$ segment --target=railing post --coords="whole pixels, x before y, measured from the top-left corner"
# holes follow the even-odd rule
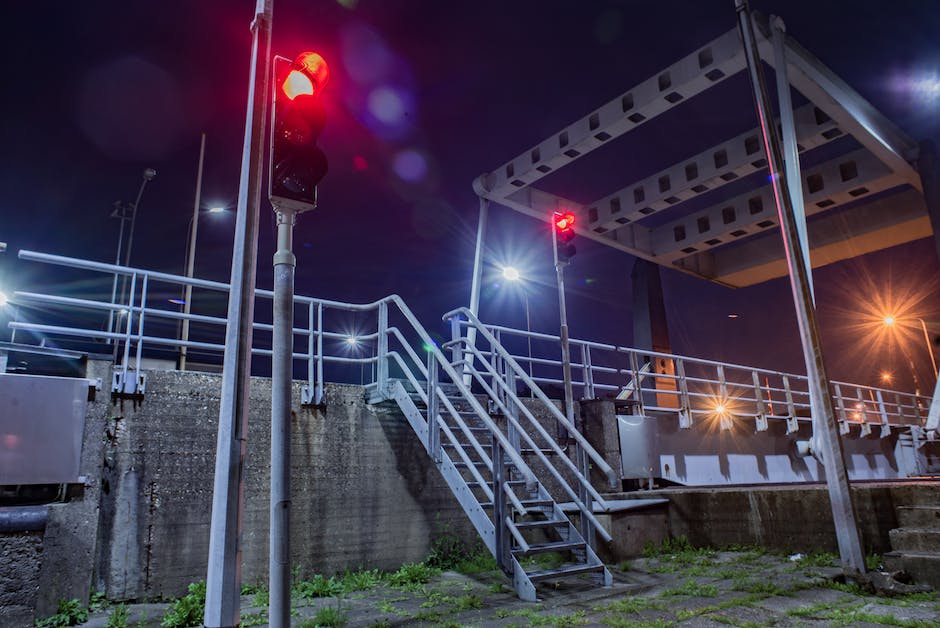
[[[680,396],[679,423],[679,427],[683,429],[691,428],[692,424],[691,400],[688,389],[688,382],[684,367],[684,362],[680,357],[675,360],[676,373],[678,377]]]
[[[634,393],[636,397],[636,403],[639,416],[640,415],[645,415],[644,406],[644,400],[642,382],[642,375],[639,366],[636,352],[632,351],[629,354],[630,366],[633,375],[634,387]]]
[[[460,342],[461,334],[460,318],[458,313],[450,318],[452,363],[456,369],[463,361],[463,350]],[[462,372],[466,370],[465,368],[461,367]]]
[[[507,498],[504,492],[505,473],[506,469],[503,450],[498,440],[494,437],[492,441],[492,483],[493,505],[493,520],[495,536],[494,542],[497,565],[506,573],[510,573],[511,569],[509,541],[509,536],[505,521],[507,514]]]
[[[324,393],[324,356],[323,343],[324,339],[323,326],[323,306],[321,302],[316,309],[317,314],[316,329],[317,333],[316,340],[316,372],[314,390],[314,404],[319,405],[323,403]]]
[[[836,396],[838,410],[840,419],[839,420],[839,430],[840,434],[844,434],[848,433],[848,429],[847,418],[843,396],[839,384],[835,384],[833,385]]]
[[[723,365],[716,366],[719,380],[719,386],[720,402],[724,408],[719,414],[719,426],[721,430],[727,430],[732,428],[732,421],[730,412],[727,406],[729,400],[727,384]]]
[[[511,368],[505,368],[505,379],[507,391],[512,391],[514,395],[504,392],[505,404],[509,411],[509,417],[507,417],[507,437],[512,447],[517,453],[521,453],[521,438],[515,426],[519,419],[519,408],[513,398],[521,402],[515,394],[516,391],[516,383],[515,374]]]
[[[590,348],[588,344],[581,344],[581,358],[583,370],[583,397],[586,399],[595,399],[595,393]]]
[[[140,381],[142,354],[143,333],[145,313],[147,298],[147,289],[149,276],[145,274],[143,277],[140,299],[140,312],[138,318],[138,328],[136,350],[136,354],[135,377]],[[137,387],[135,384],[135,391]]]
[[[763,399],[759,375],[757,371],[752,371],[752,378],[757,412],[755,417],[756,423],[756,432],[766,431],[768,428],[768,421]]]
[[[884,438],[890,435],[891,430],[881,389],[875,392],[879,413],[881,417],[880,438]]]
[[[783,375],[782,379],[784,387],[787,407],[787,434],[795,433],[799,430],[799,425],[789,379],[788,375]]]
[[[130,353],[130,346],[133,322],[133,305],[136,293],[137,274],[135,271],[132,275],[127,306],[127,313],[125,319],[125,325],[124,329],[125,335],[122,362],[123,370],[126,375]]]
[[[379,392],[383,395],[387,394],[388,382],[388,311],[387,302],[384,301],[379,304],[378,313],[377,357],[377,384]]]
[[[435,463],[440,463],[442,459],[441,454],[441,435],[438,422],[439,408],[438,388],[439,378],[438,364],[436,356],[433,352],[429,352],[428,366],[427,397],[428,451]]]

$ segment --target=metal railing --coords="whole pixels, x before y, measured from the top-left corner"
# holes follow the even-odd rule
[[[573,383],[577,397],[584,399],[612,397],[630,413],[665,412],[676,414],[681,428],[689,428],[698,420],[717,421],[722,429],[730,428],[734,421],[746,418],[755,420],[757,431],[767,430],[769,420],[786,420],[788,433],[796,431],[800,422],[812,421],[807,378],[803,375],[576,339],[571,339]],[[830,390],[843,433],[856,424],[864,437],[876,426],[885,437],[892,428],[923,428],[931,399],[927,396],[843,382],[832,381]],[[533,374],[531,378],[536,387],[562,386],[562,364],[558,357],[560,337],[488,324],[489,331],[502,347],[517,347],[511,357]],[[532,356],[528,351],[530,344],[539,351]]]

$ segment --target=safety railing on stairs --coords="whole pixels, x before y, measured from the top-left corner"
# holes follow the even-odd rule
[[[620,490],[620,476],[584,437],[581,432],[532,380],[516,359],[502,346],[497,337],[466,308],[460,308],[444,315],[451,325],[452,339],[447,345],[453,352],[453,363],[460,366],[465,375],[469,375],[493,402],[500,414],[506,418],[507,435],[516,451],[532,454],[554,480],[558,489],[576,506],[582,521],[588,524],[585,536],[590,540],[593,530],[609,541],[609,534],[594,517],[594,504],[602,511],[608,508],[605,500],[593,485],[590,476],[591,466],[607,477],[611,489]],[[533,391],[532,401],[526,402],[517,395],[517,380]],[[574,445],[574,456],[569,456],[568,446],[549,432],[551,423],[558,427],[562,438]],[[469,329],[475,330],[476,341],[468,342]],[[535,415],[536,407],[545,415],[541,418]]]

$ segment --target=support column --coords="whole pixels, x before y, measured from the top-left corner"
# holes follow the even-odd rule
[[[659,266],[649,261],[637,258],[631,270],[633,319],[633,347],[663,353],[672,353],[668,330]],[[643,396],[643,405],[657,405],[665,407],[678,406],[676,396],[668,393],[660,395],[647,391]],[[650,357],[646,360],[651,362],[650,373],[674,375],[675,367],[672,361],[663,359],[654,360]],[[643,383],[651,389],[675,390],[675,380],[663,378],[652,381],[648,379]]]

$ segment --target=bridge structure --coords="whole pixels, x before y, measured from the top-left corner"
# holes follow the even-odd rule
[[[781,18],[752,13],[746,0],[736,0],[737,26],[472,182],[481,203],[469,310],[478,313],[487,212],[491,201],[548,223],[557,212],[573,213],[578,234],[636,257],[633,274],[634,346],[660,352],[670,351],[659,272],[660,265],[731,287],[748,286],[788,274],[804,353],[815,425],[810,445],[829,460],[827,480],[842,559],[848,573],[865,571],[837,426],[839,408],[831,398],[815,312],[812,268],[931,236],[931,229],[940,253],[940,190],[935,148],[931,142],[915,142],[789,35]],[[692,154],[642,179],[626,179],[618,189],[598,191],[591,199],[580,202],[543,186],[560,171],[595,154],[611,156],[611,151],[598,151],[644,125],[677,118],[688,111],[686,103],[705,92],[722,90],[732,76],[745,72],[751,87],[758,127]],[[555,257],[562,311],[561,338],[567,363],[563,267]],[[763,69],[765,63],[775,71],[777,116]],[[650,360],[651,368],[666,376],[674,374],[674,362]],[[598,164],[594,167],[620,172],[617,161]],[[791,88],[806,102],[794,109]],[[940,408],[934,408],[932,425],[940,418]]]
[[[657,267],[664,266],[732,287],[752,285],[787,273],[788,263],[776,227],[782,226],[777,176],[789,181],[796,220],[808,265],[819,266],[938,233],[940,205],[933,147],[910,139],[789,36],[779,21],[745,15],[745,25],[755,33],[756,52],[777,72],[779,113],[785,168],[772,170],[768,186],[767,124],[685,158],[662,171],[580,203],[535,185],[613,140],[661,116],[680,115],[682,103],[755,66],[737,29],[726,33],[473,182],[482,203],[471,304],[444,314],[452,334],[440,343],[395,295],[366,305],[299,296],[294,298],[293,354],[295,373],[303,373],[302,404],[319,405],[332,374],[364,384],[368,402],[396,405],[521,598],[534,601],[538,582],[585,574],[609,584],[610,574],[596,552],[597,543],[612,538],[597,515],[615,508],[609,492],[664,483],[694,486],[813,482],[832,476],[834,461],[820,454],[813,377],[672,354],[668,346]],[[633,344],[613,345],[486,324],[477,317],[487,207],[492,201],[544,221],[559,208],[576,213],[578,234],[637,257],[634,305],[643,304],[635,318]],[[36,338],[89,342],[115,357],[112,381],[102,384],[116,398],[146,399],[146,371],[159,359],[171,369],[184,348],[191,367],[219,363],[227,319],[216,313],[170,309],[162,296],[190,285],[194,292],[227,296],[229,284],[22,250],[19,259],[130,279],[127,301],[119,303],[61,294],[18,291],[12,301],[62,313],[61,324],[19,319],[9,328]],[[850,480],[912,478],[937,470],[938,398],[833,380],[825,388]],[[588,437],[587,412],[569,412],[547,392],[563,385],[581,402],[606,401],[615,407],[615,456]],[[26,406],[14,419],[25,437],[15,445],[38,453],[42,440],[26,427],[35,417]],[[270,358],[272,325],[255,322],[253,356]],[[545,552],[562,555],[561,565],[545,570],[530,559]],[[66,464],[49,473],[52,482],[75,482],[77,471]],[[19,400],[28,399],[14,374],[0,379]],[[6,465],[3,477],[22,480],[23,466]],[[809,102],[792,108],[790,84]],[[102,321],[117,314],[118,330],[105,332]],[[12,342],[2,349],[9,356],[28,349]],[[361,330],[351,334],[348,319],[355,313]],[[184,341],[176,326],[186,321],[191,332]],[[571,346],[571,360],[560,359],[564,345]],[[271,292],[256,291],[257,299],[272,299]]]
[[[604,584],[610,577],[595,548],[612,537],[599,516],[623,507],[620,492],[665,485],[716,486],[817,482],[825,478],[826,465],[808,445],[813,432],[808,380],[802,375],[572,338],[572,386],[580,407],[572,422],[557,394],[564,382],[559,336],[483,323],[466,307],[443,314],[452,333],[446,341],[438,341],[395,295],[372,303],[358,304],[295,296],[294,376],[304,381],[300,403],[313,407],[324,403],[324,381],[361,382],[368,403],[395,405],[401,412],[483,540],[522,598],[536,600],[538,583],[587,574]],[[73,411],[87,384],[59,397],[63,411],[55,411],[53,395],[37,394],[39,376],[14,374],[18,356],[41,348],[23,342],[42,337],[42,349],[69,357],[78,353],[117,355],[111,382],[91,382],[117,398],[146,403],[148,369],[172,369],[185,346],[190,369],[218,369],[223,354],[226,319],[206,305],[182,313],[165,298],[191,285],[197,304],[224,303],[228,284],[29,251],[18,252],[24,262],[50,264],[104,278],[117,274],[129,278],[128,301],[119,303],[60,294],[17,291],[12,297],[25,313],[9,324],[21,341],[1,346],[9,372],[0,376],[0,391],[12,409],[4,428],[20,436],[15,448],[0,455],[3,484],[28,484],[41,474],[43,483],[77,483],[79,451],[83,424]],[[830,393],[838,411],[839,428],[852,480],[916,479],[939,469],[940,440],[926,422],[930,397],[846,382],[832,382]],[[253,354],[258,365],[270,357],[271,324],[255,322]],[[606,425],[593,425],[588,405],[601,401],[615,409]],[[561,565],[544,570],[531,557],[547,553],[560,554]],[[674,373],[662,373],[649,365],[663,359],[675,364]],[[42,455],[54,432],[58,455]],[[183,340],[177,324],[189,320],[190,336]],[[118,328],[106,332],[108,314],[117,315]],[[13,464],[13,453],[35,464]],[[599,441],[598,428],[616,437]],[[59,316],[60,325],[40,321],[51,316]],[[273,298],[270,292],[257,291],[258,300]]]

